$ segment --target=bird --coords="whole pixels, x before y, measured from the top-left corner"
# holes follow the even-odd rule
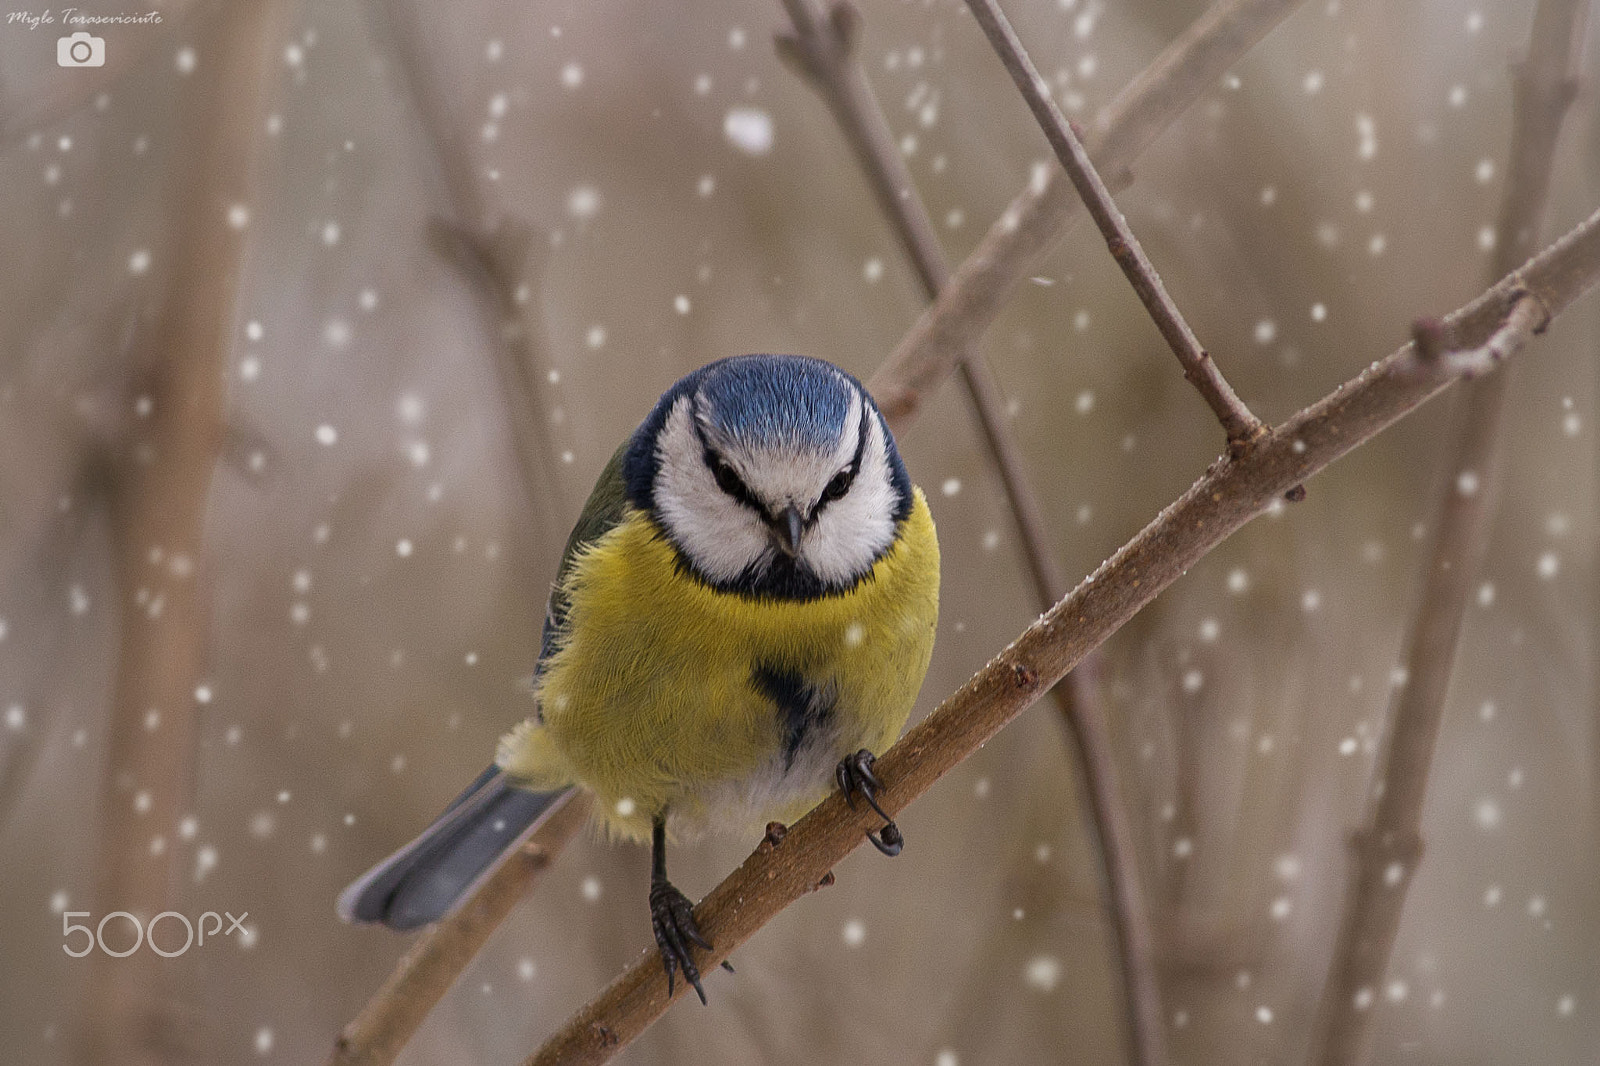
[[[707,1001],[692,947],[710,950],[687,898],[666,876],[667,842],[792,821],[838,786],[851,804],[862,797],[885,822],[867,837],[884,854],[898,854],[905,838],[879,804],[875,759],[902,730],[928,670],[938,617],[939,545],[926,496],[912,484],[885,417],[860,381],[827,361],[794,355],[740,355],[711,362],[673,383],[603,469],[565,547],[546,610],[532,690],[537,710],[500,740],[494,761],[421,835],[352,883],[339,897],[337,912],[347,921],[411,930],[444,917],[551,813],[568,789],[592,792],[596,820],[611,837],[651,845],[652,873],[647,901],[671,996],[677,971]]]

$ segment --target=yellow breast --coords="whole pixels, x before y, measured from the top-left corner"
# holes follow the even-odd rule
[[[892,548],[851,591],[804,602],[758,600],[716,591],[681,569],[672,546],[646,514],[635,511],[582,553],[567,577],[569,641],[546,662],[538,687],[543,722],[529,721],[502,741],[499,762],[507,771],[540,789],[575,783],[596,792],[599,816],[615,834],[645,840],[656,811],[669,810],[676,826],[690,829],[712,822],[754,823],[796,817],[826,792],[832,762],[862,746],[879,753],[897,737],[919,691],[931,654],[937,617],[940,553],[924,494],[920,490]],[[801,679],[828,700],[826,751],[813,744],[798,755],[779,709],[755,679],[763,672]]]

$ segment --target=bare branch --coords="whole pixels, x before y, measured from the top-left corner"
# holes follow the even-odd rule
[[[1127,1003],[1126,1032],[1132,1062],[1144,1066],[1167,1062],[1164,1015],[1155,965],[1154,942],[1132,824],[1129,819],[1091,663],[1073,672],[1051,692],[1064,718],[1088,795],[1094,842],[1098,844],[1109,893],[1106,908],[1118,945],[1118,962]],[[879,203],[913,263],[928,299],[934,300],[951,275],[945,253],[856,52],[861,17],[847,0],[840,0],[826,13],[818,0],[783,0],[796,33],[775,38],[779,51],[827,102],[861,163]],[[1021,449],[1006,420],[1000,386],[974,343],[962,351],[958,365],[965,390],[1007,495],[1033,581],[1039,610],[1046,610],[1067,592],[1066,580],[1049,546],[1040,502],[1026,474]]]
[[[492,231],[479,232],[443,218],[430,218],[428,237],[433,248],[468,280],[489,332],[517,470],[529,505],[533,547],[541,549],[564,542],[566,513],[559,479],[551,459],[556,450],[549,423],[550,404],[542,368],[549,362],[540,345],[542,330],[535,303],[544,259],[527,226],[516,219],[502,219]]]
[[[1465,610],[1488,549],[1495,514],[1503,450],[1501,429],[1510,375],[1501,372],[1471,383],[1457,413],[1444,459],[1449,464],[1433,524],[1435,540],[1429,555],[1422,594],[1407,636],[1407,682],[1394,699],[1383,756],[1375,774],[1367,818],[1353,837],[1350,879],[1313,1045],[1313,1060],[1326,1066],[1354,1066],[1370,1058],[1371,1010],[1361,1006],[1361,989],[1373,989],[1384,975],[1399,926],[1408,887],[1423,853],[1419,822]],[[1581,0],[1541,0],[1536,10],[1527,58],[1515,68],[1512,148],[1500,219],[1500,242],[1491,270],[1508,271],[1532,247],[1547,200],[1555,149],[1563,119],[1574,94],[1585,3]],[[1414,326],[1418,373],[1446,373],[1468,379],[1493,369],[1548,323],[1549,313],[1535,292],[1520,295],[1503,325],[1480,343],[1457,336],[1465,350],[1447,351],[1448,326],[1426,320]]]
[[[429,47],[419,4],[372,1],[365,6],[375,30],[393,52],[397,72],[442,174],[451,216],[429,219],[427,238],[433,249],[468,280],[487,324],[519,475],[528,501],[535,549],[564,543],[562,487],[550,458],[555,451],[548,424],[549,403],[544,384],[535,297],[540,263],[529,226],[494,209],[473,166],[473,153],[459,131],[464,127],[452,106],[446,78]],[[335,1042],[328,1064],[390,1064],[484,943],[586,819],[591,800],[570,801],[513,856],[508,856],[465,902],[423,935]]]
[[[884,782],[883,807],[894,816],[980,747],[1202,557],[1286,492],[1368,440],[1458,380],[1442,364],[1420,376],[1410,343],[1271,431],[1243,456],[1219,458],[1194,485],[880,758],[874,768]],[[811,891],[876,825],[870,811],[852,811],[836,792],[791,828],[777,848],[765,843],[696,907],[696,921],[716,948],[705,954],[701,971],[707,973],[788,905]],[[1553,317],[1600,280],[1600,216],[1599,210],[1566,237],[1445,320],[1462,345],[1479,345],[1500,329],[1524,293],[1536,295]],[[574,1016],[527,1061],[527,1066],[580,1066],[605,1062],[658,1018],[671,1003],[659,957],[651,951]]]
[[[182,122],[182,174],[171,193],[173,268],[157,337],[149,347],[140,387],[152,403],[115,463],[111,495],[120,642],[102,794],[97,896],[99,912],[128,911],[147,921],[174,900],[180,821],[190,808],[200,724],[195,690],[203,675],[212,614],[205,530],[213,469],[223,440],[224,364],[232,328],[245,239],[228,222],[227,205],[250,201],[265,115],[276,82],[273,61],[292,4],[266,1],[235,10],[217,2],[202,13],[201,48],[209,61],[201,67]],[[143,1064],[170,1061],[183,1040],[164,990],[173,970],[157,955],[144,951],[128,959],[97,955],[87,991],[85,1061]]]
[[[571,792],[532,836],[485,881],[483,885],[449,920],[434,924],[417,939],[379,990],[339,1037],[327,1066],[377,1066],[393,1062],[428,1014],[490,937],[587,820],[593,803],[589,794]]]
[[[541,259],[530,226],[498,208],[488,191],[489,183],[477,166],[471,139],[463,132],[471,126],[453,104],[450,73],[439,62],[425,22],[429,7],[414,0],[370,0],[363,7],[377,37],[392,52],[395,72],[440,172],[448,207],[447,218],[430,220],[428,237],[433,248],[462,272],[479,301],[496,357],[495,367],[506,404],[517,468],[527,496],[534,542],[541,546],[564,543],[566,509],[559,505],[561,482],[552,458],[557,452],[550,430],[545,353],[541,351],[537,293]]]
[[[1020,193],[943,287],[939,298],[904,338],[868,385],[896,432],[960,359],[961,353],[992,324],[1017,284],[1028,275],[1077,218],[1082,206],[1063,174],[1052,170]],[[1221,0],[1168,46],[1102,113],[1088,139],[1089,154],[1098,168],[1119,183],[1137,156],[1217,78],[1275,27],[1302,0]]]
[[[1237,396],[1207,351],[1203,349],[1168,292],[1089,158],[1079,138],[1057,106],[1047,86],[996,0],[968,0],[968,6],[1024,97],[1123,272],[1183,368],[1185,376],[1201,394],[1224,427],[1230,447],[1239,450],[1266,433],[1266,428]]]

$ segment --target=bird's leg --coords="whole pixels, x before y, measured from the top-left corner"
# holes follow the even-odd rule
[[[905,840],[897,825],[876,801],[876,794],[883,786],[873,771],[875,756],[868,750],[862,749],[841,760],[836,769],[836,779],[851,808],[855,808],[855,796],[858,792],[874,811],[880,815],[886,823],[879,833],[867,832],[868,840],[882,853],[890,857],[900,854]]]
[[[704,1005],[706,1000],[698,969],[692,958],[690,947],[691,942],[709,951],[712,946],[699,931],[693,917],[691,902],[667,879],[665,859],[665,813],[654,817],[652,832],[652,871],[649,901],[653,930],[669,982],[669,998],[673,991],[676,971],[680,969]]]

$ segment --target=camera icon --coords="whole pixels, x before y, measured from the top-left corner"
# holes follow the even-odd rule
[[[93,36],[87,32],[81,31],[57,40],[57,64],[62,67],[99,67],[105,65],[105,38]]]

